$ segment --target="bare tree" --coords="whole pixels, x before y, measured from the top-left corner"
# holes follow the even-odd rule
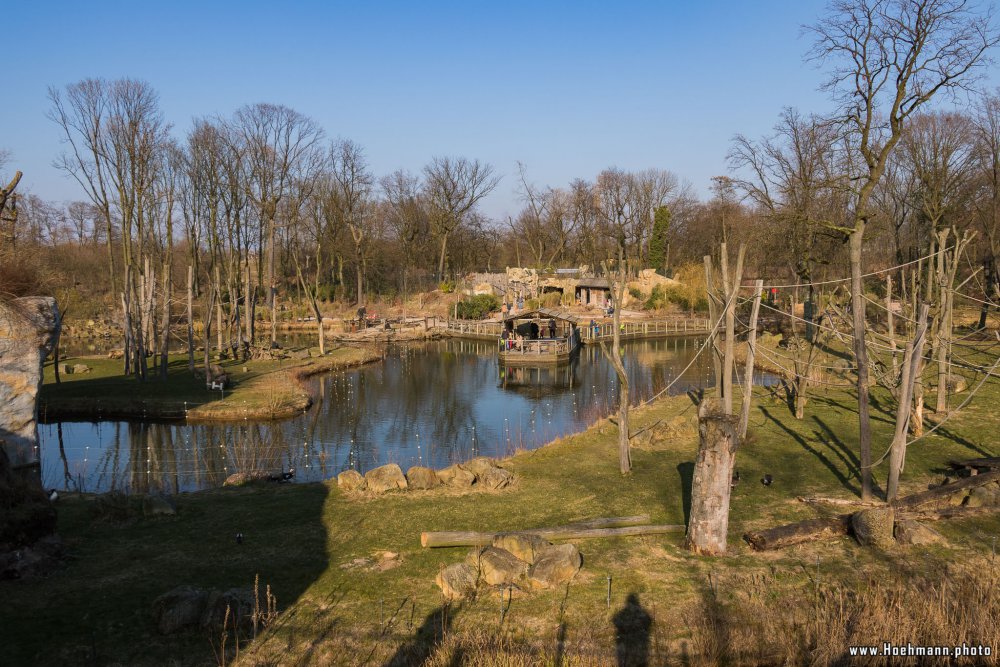
[[[436,157],[424,168],[425,187],[430,206],[432,227],[440,242],[440,253],[437,272],[439,280],[444,280],[448,241],[451,234],[465,222],[467,216],[481,199],[493,191],[500,182],[500,177],[494,175],[492,166],[464,158]]]
[[[241,137],[246,153],[247,174],[246,179],[247,193],[258,212],[265,238],[268,300],[271,319],[271,343],[275,344],[277,336],[277,298],[278,276],[276,269],[277,245],[277,215],[279,203],[288,192],[294,179],[299,178],[300,172],[315,169],[319,158],[317,149],[323,137],[323,131],[313,120],[283,105],[260,103],[242,107],[235,113],[234,126]]]
[[[900,139],[906,122],[937,94],[968,86],[987,62],[986,53],[999,39],[990,24],[990,16],[978,14],[965,0],[836,0],[825,18],[810,28],[816,40],[811,56],[832,68],[825,85],[839,103],[839,112],[861,164],[850,175],[855,186],[851,223],[840,229],[849,238],[854,349],[857,372],[860,454],[863,499],[872,498],[872,471],[867,349],[865,343],[865,304],[862,291],[862,252],[865,228],[871,218],[871,199],[875,187],[883,176],[887,162]]]
[[[366,263],[366,250],[374,217],[372,209],[372,192],[375,180],[369,170],[361,146],[349,140],[338,140],[331,145],[329,159],[333,180],[335,187],[332,200],[338,215],[351,233],[355,248],[357,279],[356,297],[358,306],[365,306],[364,274]]]

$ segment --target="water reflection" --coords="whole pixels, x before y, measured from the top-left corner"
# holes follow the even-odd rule
[[[316,382],[314,408],[299,417],[285,421],[215,425],[145,422],[68,422],[40,426],[43,476],[48,487],[97,491],[118,490],[174,492],[216,487],[235,471],[295,471],[296,482],[327,479],[348,467],[363,471],[392,461],[405,468],[417,464],[440,467],[478,455],[504,456],[522,448],[531,449],[562,435],[581,430],[608,413],[617,401],[617,378],[600,348],[587,346],[572,364],[554,368],[506,368],[498,363],[493,343],[459,340],[391,347],[383,363],[324,377]],[[623,355],[635,401],[642,401],[662,390],[688,365],[702,342],[694,338],[625,343]],[[698,358],[671,389],[671,394],[706,387],[712,383],[712,367],[707,355]]]

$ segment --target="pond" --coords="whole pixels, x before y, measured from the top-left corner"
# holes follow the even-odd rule
[[[363,472],[384,463],[397,463],[404,469],[416,464],[439,468],[479,455],[503,457],[522,449],[533,449],[560,436],[581,431],[610,412],[617,403],[616,374],[598,346],[586,346],[570,365],[556,368],[505,368],[499,364],[494,343],[450,339],[436,342],[389,346],[384,362],[317,378],[313,383],[314,406],[300,416],[279,422],[250,422],[208,425],[179,423],[110,421],[41,424],[39,428],[43,481],[47,487],[99,492],[114,490],[180,492],[220,486],[230,473],[249,470],[294,471],[294,481],[325,480],[350,467]],[[646,401],[683,373],[669,391],[673,394],[708,387],[713,383],[711,360],[706,353],[693,360],[703,341],[689,338],[629,342],[623,345],[623,361],[629,376],[633,402]],[[774,379],[761,374],[754,382],[770,384]]]

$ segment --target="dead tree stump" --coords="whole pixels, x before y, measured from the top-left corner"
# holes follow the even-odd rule
[[[726,553],[729,510],[735,454],[739,443],[738,432],[739,417],[724,414],[722,406],[715,399],[705,399],[699,409],[699,449],[692,482],[690,514],[686,542],[687,547],[699,554],[712,555],[722,555]]]

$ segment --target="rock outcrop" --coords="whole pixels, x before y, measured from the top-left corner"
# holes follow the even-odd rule
[[[374,493],[379,494],[395,489],[406,489],[408,485],[405,477],[400,467],[396,464],[392,463],[372,469],[365,474],[366,483],[369,490]]]
[[[55,300],[50,298],[25,298],[7,302],[0,301],[0,564],[7,561],[6,556],[13,554],[13,565],[0,565],[5,577],[13,578],[44,573],[51,569],[58,550],[42,545],[38,548],[31,547],[54,531],[56,516],[54,507],[41,487],[38,465],[37,398],[42,382],[42,364],[57,340],[59,329],[59,316]],[[22,567],[30,561],[31,567]]]
[[[14,469],[37,461],[37,397],[41,387],[43,361],[52,350],[58,336],[60,321],[55,300],[51,298],[31,297],[0,304],[0,444],[5,450]]]

